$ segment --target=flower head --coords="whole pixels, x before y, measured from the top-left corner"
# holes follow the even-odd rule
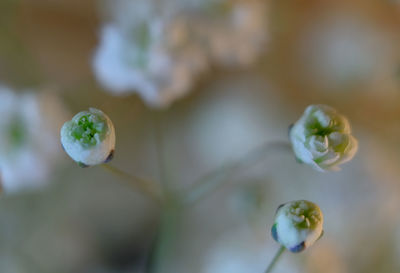
[[[14,92],[14,90],[5,86],[0,86],[0,179],[1,185],[6,193],[17,192],[23,190],[39,188],[49,182],[49,178],[55,165],[59,163],[61,149],[59,149],[58,139],[58,131],[60,126],[66,115],[63,105],[54,94],[54,92],[38,92],[31,90],[26,90],[23,92]]]
[[[351,130],[348,120],[343,116],[337,113],[335,109],[324,105],[309,105],[306,109],[303,115],[294,125],[290,131],[290,137],[295,155],[299,161],[310,165],[315,169],[320,171],[329,170],[339,170],[338,165],[348,161],[354,157],[358,147],[358,142],[351,134]]]
[[[138,93],[149,106],[156,108],[163,108],[167,107],[174,101],[182,97],[189,92],[194,81],[195,75],[199,74],[206,68],[206,63],[203,58],[204,54],[196,48],[182,48],[173,52],[167,47],[163,41],[167,32],[163,23],[156,21],[144,22],[127,30],[125,30],[114,24],[105,25],[102,31],[101,42],[97,50],[93,60],[93,67],[97,78],[106,89],[114,94],[121,95],[133,93]]]
[[[274,239],[290,251],[296,253],[302,251],[310,246],[323,235],[323,215],[318,205],[306,200],[295,201],[289,202],[278,207],[275,218],[274,224],[271,230],[271,233]]]
[[[90,166],[106,162],[112,158],[115,146],[115,132],[114,127],[110,119],[101,111],[94,108],[90,108],[89,111],[84,111],[80,112],[73,117],[71,121],[66,122],[61,129],[61,142],[67,154],[82,167]]]
[[[112,20],[102,27],[100,41],[93,57],[92,65],[96,78],[106,90],[116,95],[138,94],[150,107],[163,108],[170,106],[173,102],[187,95],[200,77],[208,70],[211,65],[234,66],[246,66],[254,64],[265,48],[267,37],[266,27],[267,21],[266,11],[267,7],[266,1],[256,0],[207,0],[203,1],[193,0],[179,0],[163,1],[142,0],[138,1],[106,1]]]

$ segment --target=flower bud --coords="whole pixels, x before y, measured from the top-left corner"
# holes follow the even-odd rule
[[[339,170],[338,165],[339,165],[352,159],[356,152],[358,147],[358,142],[351,134],[351,130],[348,120],[343,116],[337,113],[335,109],[324,105],[309,105],[306,109],[303,115],[294,125],[291,129],[289,134],[293,149],[297,159],[301,162],[311,165],[315,169],[319,171],[332,170]]]
[[[93,108],[89,108],[89,111],[84,111],[80,112],[73,117],[71,121],[66,122],[61,129],[61,144],[68,155],[82,167],[86,167],[107,162],[112,159],[115,146],[115,131],[111,120],[100,110]]]
[[[275,221],[271,231],[272,237],[278,242],[290,251],[295,253],[300,252],[312,245],[317,240],[323,235],[323,215],[318,205],[306,200],[300,200],[289,202],[278,207],[275,217]]]

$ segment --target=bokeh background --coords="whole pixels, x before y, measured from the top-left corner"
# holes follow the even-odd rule
[[[245,65],[211,66],[190,87],[184,97],[161,109],[151,107],[136,93],[118,96],[100,84],[93,71],[92,60],[100,41],[102,25],[115,19],[115,7],[124,2],[130,2],[131,10],[124,10],[134,18],[136,5],[144,1],[46,0],[0,0],[0,85],[7,86],[14,94],[38,96],[45,101],[37,110],[46,127],[52,127],[56,141],[47,141],[43,147],[35,145],[28,165],[32,165],[42,150],[51,146],[57,157],[38,183],[28,184],[36,169],[13,168],[28,177],[22,186],[0,195],[0,271],[8,273],[36,272],[40,273],[69,272],[123,273],[134,272],[199,272],[203,273],[238,272],[263,272],[278,247],[269,234],[276,207],[289,200],[308,199],[319,204],[325,216],[325,236],[311,248],[299,255],[285,254],[274,272],[346,273],[361,272],[400,272],[400,266],[400,55],[400,1],[391,0],[319,0],[301,1],[297,0],[259,1],[267,3],[263,46],[255,59]],[[76,113],[89,107],[101,108],[113,121],[116,128],[117,142],[115,157],[111,164],[130,173],[149,178],[157,182],[164,176],[173,190],[185,189],[204,174],[237,158],[266,141],[287,140],[288,126],[298,119],[307,105],[316,103],[331,105],[349,118],[355,136],[359,141],[359,151],[352,161],[344,165],[340,172],[320,173],[295,161],[292,152],[285,150],[273,151],[255,166],[234,177],[225,185],[190,208],[168,212],[138,192],[128,183],[98,167],[81,169],[63,152],[58,142],[58,131],[62,124]],[[13,154],[10,150],[2,149],[0,172],[5,173],[4,167]],[[166,228],[169,234],[160,248],[160,231]],[[25,105],[16,103],[10,111],[23,111]],[[161,0],[154,4],[164,6],[168,0]],[[4,98],[0,103],[3,109],[8,109]],[[165,175],[160,169],[160,160],[165,168]]]

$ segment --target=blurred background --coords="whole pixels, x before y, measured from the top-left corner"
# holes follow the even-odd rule
[[[400,0],[309,0],[151,0],[0,0],[0,169],[3,192],[0,197],[0,272],[12,273],[94,272],[99,273],[162,272],[236,273],[263,272],[279,246],[269,235],[275,211],[279,204],[292,200],[307,199],[320,205],[325,217],[325,235],[313,247],[300,254],[285,254],[274,272],[346,273],[355,272],[400,272],[400,238]],[[354,135],[359,141],[359,150],[355,157],[338,172],[319,173],[308,166],[297,163],[292,152],[284,149],[273,151],[255,166],[231,178],[226,184],[191,207],[176,209],[161,207],[120,178],[99,167],[81,169],[63,152],[59,143],[59,129],[77,112],[93,107],[103,110],[114,121],[117,137],[115,157],[110,164],[130,173],[148,178],[158,183],[167,182],[171,191],[182,191],[205,174],[268,141],[288,141],[287,128],[300,117],[306,106],[315,103],[330,105],[349,118]]]

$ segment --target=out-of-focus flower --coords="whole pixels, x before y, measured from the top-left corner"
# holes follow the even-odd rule
[[[67,154],[82,167],[90,166],[104,163],[111,159],[113,155],[115,146],[115,131],[111,120],[101,111],[94,108],[90,108],[89,111],[84,111],[80,112],[73,117],[71,121],[66,122],[61,129],[61,142]]]
[[[193,26],[194,36],[206,45],[213,63],[225,66],[247,66],[253,64],[265,49],[267,38],[267,17],[268,10],[267,1],[253,0],[209,0],[207,1],[201,1],[197,19],[192,25]]]
[[[160,2],[147,0],[131,1],[113,1],[113,20],[102,28],[100,44],[93,58],[93,68],[98,81],[108,90],[118,95],[133,93],[138,93],[151,107],[166,107],[189,92],[198,77],[208,69],[209,64],[224,65],[247,65],[253,63],[264,48],[266,37],[266,2],[259,0],[218,0],[196,1],[172,1]]]
[[[166,12],[153,1],[117,1],[113,21],[102,28],[100,44],[93,58],[93,68],[96,76],[100,83],[109,91],[119,95],[137,93],[144,99],[147,104],[153,107],[166,107],[189,92],[197,75],[202,73],[207,67],[207,60],[205,53],[190,44],[178,43],[176,36],[177,29],[168,26],[170,12]]]
[[[300,200],[298,201],[294,201],[281,205],[277,210],[274,224],[271,230],[271,233],[274,239],[290,251],[295,253],[303,251],[311,245],[323,235],[323,215],[318,205],[306,200]]]
[[[358,142],[351,134],[351,130],[348,120],[334,109],[328,106],[322,105],[309,105],[306,109],[303,115],[294,125],[290,131],[290,137],[295,155],[299,161],[310,165],[315,169],[319,171],[330,170],[339,170],[338,165],[348,161],[352,159],[356,152],[358,147]]]
[[[54,167],[60,153],[58,141],[58,129],[65,114],[62,106],[58,100],[50,93],[44,93],[38,94],[30,93],[18,94],[6,87],[0,85],[0,170],[2,186],[6,192],[14,192],[28,188],[36,188],[42,186],[48,182],[48,177],[51,171]]]
[[[132,27],[130,34],[112,24],[104,26],[102,32],[101,43],[95,55],[93,62],[95,73],[100,83],[106,87],[106,89],[118,94],[139,93],[142,98],[150,105],[154,107],[165,107],[175,100],[186,94],[190,89],[195,76],[203,70],[205,66],[203,62],[201,53],[197,51],[185,52],[187,56],[180,54],[175,55],[160,41],[164,32],[162,22],[144,22],[140,25]],[[201,63],[193,63],[199,59]]]

